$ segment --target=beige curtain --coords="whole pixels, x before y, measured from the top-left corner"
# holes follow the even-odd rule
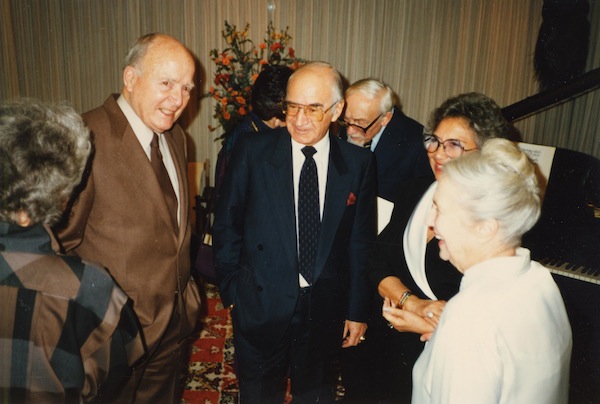
[[[270,19],[278,30],[289,26],[297,56],[307,59],[328,61],[338,68],[349,82],[369,76],[382,79],[398,92],[405,113],[425,124],[430,111],[449,96],[466,91],[479,91],[487,94],[504,106],[535,94],[537,90],[533,69],[533,54],[541,19],[542,0],[139,0],[0,0],[0,96],[3,100],[26,96],[51,101],[66,101],[82,112],[101,104],[110,92],[120,92],[122,59],[131,43],[141,34],[156,31],[166,32],[179,38],[195,53],[199,62],[199,78],[202,82],[182,121],[190,136],[191,161],[215,160],[220,144],[214,140],[221,132],[209,132],[208,126],[217,124],[213,117],[214,100],[201,97],[212,83],[214,65],[209,58],[210,49],[224,47],[221,31],[225,20],[240,27],[250,22],[250,37],[258,44],[264,37]],[[600,89],[578,99],[516,123],[526,141],[575,149],[600,157],[600,124],[596,117],[600,110]],[[588,70],[600,67],[600,1],[590,0],[592,31]]]

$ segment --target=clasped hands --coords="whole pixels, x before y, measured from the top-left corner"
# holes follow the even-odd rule
[[[384,298],[382,313],[383,317],[388,321],[390,326],[401,332],[411,332],[421,334],[421,341],[428,341],[431,337],[438,323],[446,302],[445,301],[420,299],[413,295],[405,302],[402,309],[398,308],[398,303],[394,303],[388,297]]]

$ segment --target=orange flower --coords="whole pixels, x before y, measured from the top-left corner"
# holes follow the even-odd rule
[[[288,48],[290,37],[287,30],[277,31],[269,22],[265,39],[256,45],[248,37],[249,23],[241,30],[225,21],[225,29],[220,33],[227,44],[224,50],[212,49],[209,54],[215,65],[214,84],[208,90],[208,95],[215,100],[214,117],[219,124],[215,126],[209,126],[210,131],[221,128],[225,131],[225,136],[235,128],[250,111],[249,102],[252,88],[260,72],[265,66],[273,64],[284,64],[291,67],[298,67],[299,63],[292,48]],[[287,50],[287,54],[283,53]]]
[[[271,48],[271,52],[277,52],[281,49],[283,48],[282,44],[277,42],[272,44],[270,50]]]

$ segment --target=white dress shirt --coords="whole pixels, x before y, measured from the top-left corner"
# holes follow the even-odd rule
[[[323,139],[312,146],[317,150],[313,156],[317,169],[319,192],[320,216],[322,218],[325,198],[326,184],[329,160],[330,142],[328,132]],[[297,241],[298,239],[298,194],[299,182],[301,170],[306,158],[302,151],[306,145],[299,143],[291,138],[292,148],[293,180],[294,188],[294,195],[296,218],[296,223]],[[299,274],[300,287],[304,287],[309,286],[308,282]]]
[[[130,106],[125,98],[121,95],[117,100],[117,103],[123,112],[134,132],[149,160],[151,159],[151,148],[150,144],[153,138],[154,131],[148,128]],[[172,184],[178,202],[177,219],[180,225],[180,210],[181,209],[179,183],[174,162],[167,142],[163,133],[158,133],[159,145],[163,159],[164,164]]]

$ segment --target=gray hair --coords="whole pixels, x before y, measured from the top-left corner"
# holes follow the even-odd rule
[[[134,67],[139,74],[141,73],[140,68],[140,63],[146,54],[149,48],[152,44],[156,38],[161,35],[157,33],[149,33],[138,38],[128,51],[128,52],[124,60],[124,64],[123,68],[130,66]]]
[[[375,79],[368,78],[366,79],[362,79],[354,83],[346,90],[345,94],[346,98],[353,94],[360,94],[370,100],[373,100],[379,97],[379,110],[382,115],[393,109],[395,100],[393,91],[389,86],[382,82]]]
[[[43,223],[51,225],[59,220],[66,203],[74,188],[80,181],[91,150],[89,130],[85,126],[82,119],[72,108],[65,105],[46,105],[36,100],[24,100],[0,105],[0,179],[1,183],[0,206],[0,221],[13,221],[15,214],[22,210],[26,212],[33,223]]]
[[[505,243],[513,248],[520,245],[522,235],[534,226],[540,215],[541,202],[540,191],[534,166],[526,154],[519,149],[513,142],[501,138],[497,138],[486,141],[479,152],[467,154],[460,158],[454,159],[445,164],[443,175],[457,184],[461,191],[461,201],[466,210],[470,212],[474,220],[494,219],[499,222],[499,227]]]

